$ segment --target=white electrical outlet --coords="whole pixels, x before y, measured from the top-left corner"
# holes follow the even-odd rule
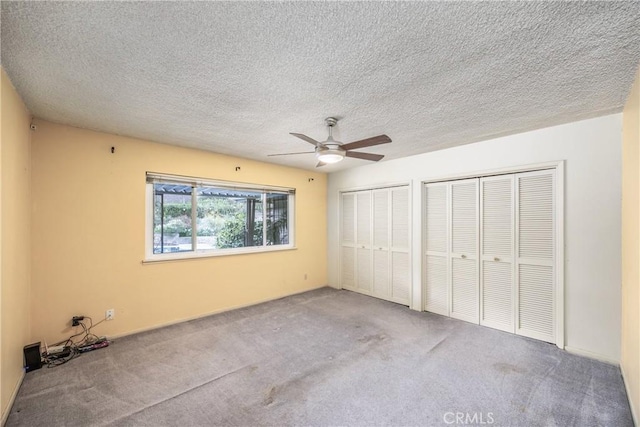
[[[108,320],[113,320],[115,316],[115,310],[113,309],[107,309],[105,313],[105,319]]]

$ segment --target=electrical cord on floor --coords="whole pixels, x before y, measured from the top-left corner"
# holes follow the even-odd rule
[[[100,324],[107,319],[104,319],[94,325],[91,317],[85,316],[84,319],[89,319],[89,327],[87,327],[83,321],[78,321],[78,326],[82,326],[82,331],[70,336],[70,337],[55,344],[52,346],[58,346],[62,345],[64,349],[59,353],[50,354],[46,353],[42,355],[45,364],[50,368],[59,366],[68,362],[81,354],[80,349],[102,342],[106,341],[106,338],[98,336],[91,332],[92,328]],[[79,340],[73,340],[79,336],[83,337]]]
[[[76,357],[80,354],[74,347],[69,347],[69,354],[65,356],[60,356],[45,354],[43,357],[44,363],[50,368],[56,367],[66,363]]]

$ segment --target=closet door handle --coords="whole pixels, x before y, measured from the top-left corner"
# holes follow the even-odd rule
[[[461,258],[463,259],[466,259],[467,257],[467,256],[463,254],[462,256],[461,254]]]
[[[501,260],[497,257],[495,257],[494,260],[495,261],[497,262]]]

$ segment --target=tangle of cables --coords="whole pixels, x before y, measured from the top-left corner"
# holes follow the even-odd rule
[[[44,362],[49,368],[58,366],[64,364],[86,351],[102,347],[107,346],[108,342],[105,337],[99,337],[92,332],[92,328],[105,321],[104,319],[94,325],[91,317],[84,316],[83,320],[79,321],[77,326],[81,326],[82,330],[66,339],[55,344],[51,347],[57,347],[62,346],[62,350],[55,353],[49,353],[48,348],[42,356]],[[89,321],[89,327],[83,321],[88,319]]]

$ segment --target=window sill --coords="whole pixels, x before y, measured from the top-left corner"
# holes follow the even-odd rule
[[[249,247],[228,249],[213,251],[187,252],[177,253],[169,253],[165,254],[148,256],[142,260],[142,264],[152,264],[177,261],[182,261],[215,257],[226,256],[265,253],[283,251],[296,250],[297,247],[290,245],[277,245],[279,246],[257,247],[253,248]]]

